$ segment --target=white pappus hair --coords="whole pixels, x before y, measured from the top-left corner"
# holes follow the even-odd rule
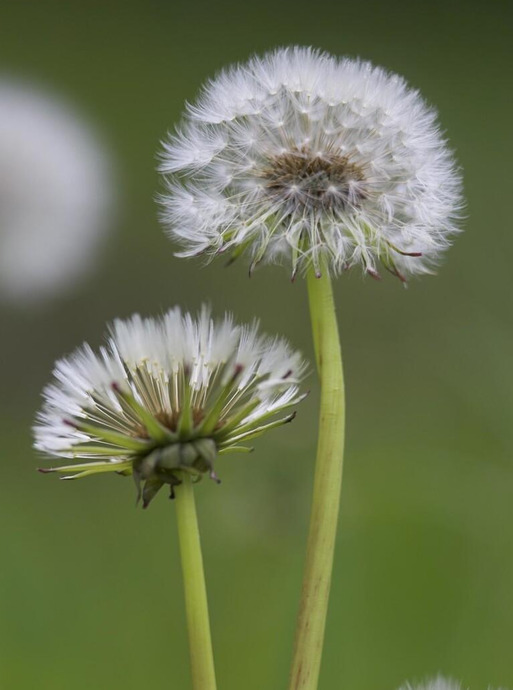
[[[164,143],[160,167],[167,187],[160,197],[163,221],[171,237],[182,245],[181,256],[249,253],[252,268],[261,261],[291,263],[293,275],[312,266],[318,274],[324,264],[334,275],[357,264],[377,278],[379,263],[403,280],[410,274],[430,272],[454,236],[462,203],[460,175],[437,123],[436,112],[400,77],[364,61],[335,57],[310,48],[280,49],[224,71],[204,86],[196,103],[188,105],[182,124]]]

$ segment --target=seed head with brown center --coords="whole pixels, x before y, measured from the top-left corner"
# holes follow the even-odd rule
[[[326,210],[337,206],[343,209],[356,204],[365,197],[364,175],[362,169],[350,162],[349,158],[335,153],[320,153],[314,154],[306,148],[300,150],[293,150],[280,154],[269,160],[269,167],[261,172],[270,197],[290,204],[291,213],[299,211],[303,208],[307,210]]]
[[[167,190],[161,195],[162,218],[171,236],[183,246],[182,256],[230,254],[233,258],[243,253],[250,255],[252,268],[262,261],[272,262],[291,261],[293,275],[312,266],[318,274],[325,263],[333,274],[357,265],[376,277],[379,263],[403,280],[409,275],[430,272],[457,231],[456,223],[461,205],[461,181],[452,156],[440,134],[435,113],[402,78],[360,60],[338,59],[306,47],[278,50],[222,72],[203,89],[197,102],[188,107],[183,123],[164,145],[161,166]]]

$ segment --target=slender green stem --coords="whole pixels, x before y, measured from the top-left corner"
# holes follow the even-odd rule
[[[344,385],[341,352],[337,322],[330,278],[326,267],[321,278],[317,278],[311,268],[307,277],[313,337],[321,386],[321,393],[318,443],[311,518],[301,599],[296,632],[295,646],[289,686],[290,690],[316,690],[319,676],[333,562],[342,477],[345,416]]]
[[[175,488],[175,501],[185,595],[185,601],[189,640],[192,680],[193,690],[216,690],[216,684],[207,599],[200,540],[192,481],[188,475],[184,474],[180,485]]]

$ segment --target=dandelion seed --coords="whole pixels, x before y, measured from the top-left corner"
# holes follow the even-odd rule
[[[218,482],[214,467],[216,456],[232,452],[252,450],[245,443],[276,427],[292,420],[295,413],[275,418],[278,414],[300,402],[304,396],[298,388],[306,367],[299,353],[292,350],[285,340],[260,335],[256,323],[237,327],[229,315],[215,323],[205,306],[197,318],[173,309],[160,319],[142,318],[136,315],[127,321],[115,320],[108,345],[95,354],[87,344],[56,364],[53,383],[44,390],[45,402],[35,427],[35,447],[46,454],[82,461],[41,471],[63,473],[66,480],[107,472],[133,476],[145,508],[164,484],[175,487],[184,471],[199,479],[205,473]]]
[[[182,126],[164,142],[160,170],[165,175],[166,191],[161,195],[162,217],[171,237],[183,246],[182,256],[248,253],[252,269],[260,262],[291,262],[293,276],[311,266],[319,273],[324,262],[334,275],[357,264],[377,278],[379,263],[403,280],[409,275],[430,272],[457,231],[456,221],[462,204],[460,176],[436,122],[436,112],[400,77],[360,60],[338,59],[308,48],[281,49],[224,71],[204,87],[196,104],[189,105]]]

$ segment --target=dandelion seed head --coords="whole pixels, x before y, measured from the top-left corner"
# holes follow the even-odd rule
[[[409,683],[404,684],[399,690],[462,690],[461,684],[453,679],[444,677],[440,675],[435,677],[422,682],[422,683],[413,685]]]
[[[355,265],[376,276],[379,263],[403,279],[412,274],[431,272],[456,232],[462,201],[460,176],[437,123],[436,113],[402,78],[364,61],[336,58],[309,48],[280,49],[224,71],[204,87],[195,103],[188,106],[181,126],[164,142],[160,168],[165,177],[166,191],[161,195],[162,217],[171,237],[182,245],[181,256],[248,253],[253,267],[260,262],[290,262],[294,274],[313,265],[317,272],[324,262],[334,275]]]
[[[205,306],[197,317],[174,308],[157,320],[134,315],[131,319],[114,321],[107,344],[96,353],[87,344],[55,365],[53,382],[44,389],[44,403],[34,428],[36,448],[48,455],[73,460],[71,464],[42,471],[62,472],[70,479],[101,472],[114,472],[133,475],[145,507],[165,483],[173,487],[180,482],[181,473],[187,472],[198,478],[207,471],[215,480],[214,462],[218,456],[231,451],[268,430],[293,419],[290,415],[276,419],[276,415],[301,401],[300,383],[305,371],[305,364],[299,352],[294,351],[284,339],[261,335],[257,323],[237,326],[229,314],[215,322]]]

